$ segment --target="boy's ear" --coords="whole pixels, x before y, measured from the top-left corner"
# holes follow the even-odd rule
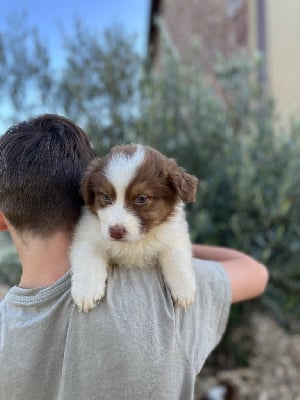
[[[4,216],[2,212],[0,210],[0,231],[7,231],[8,229],[6,221]]]

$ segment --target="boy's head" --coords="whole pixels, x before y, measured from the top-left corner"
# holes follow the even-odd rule
[[[62,116],[47,114],[13,126],[0,138],[0,210],[17,232],[23,233],[27,232],[38,235],[47,236],[59,231],[71,231],[78,219],[83,202],[78,190],[83,172],[93,157],[93,153],[85,134],[80,128]]]

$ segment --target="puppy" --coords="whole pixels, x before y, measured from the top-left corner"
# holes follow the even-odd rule
[[[72,285],[71,292],[73,299],[79,310],[88,311],[95,307],[105,294],[105,290],[108,268],[116,265],[127,268],[136,267],[143,268],[160,264],[165,281],[171,292],[174,302],[185,309],[193,303],[196,289],[195,277],[192,265],[192,253],[187,224],[184,211],[184,203],[194,202],[199,180],[179,167],[174,160],[166,157],[153,148],[134,144],[114,147],[106,157],[94,160],[83,177],[81,190],[86,206],[76,228],[70,252],[70,259],[72,267]]]

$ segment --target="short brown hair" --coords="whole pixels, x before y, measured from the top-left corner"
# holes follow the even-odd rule
[[[83,201],[79,193],[79,187],[83,172],[93,157],[93,153],[86,135],[82,130],[71,121],[64,117],[52,114],[46,114],[11,127],[0,139],[0,209],[17,231],[24,232],[30,232],[41,235],[46,236],[58,231],[68,231],[72,229],[79,218],[81,206]]]

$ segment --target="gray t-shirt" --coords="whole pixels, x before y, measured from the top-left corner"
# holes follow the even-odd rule
[[[0,400],[7,400],[159,400],[193,400],[195,378],[209,354],[218,343],[224,331],[229,311],[231,294],[228,276],[217,262],[194,260],[197,280],[197,296],[194,304],[186,311],[174,307],[169,290],[165,285],[159,268],[115,270],[109,275],[106,296],[97,307],[89,313],[78,312],[73,304],[70,293],[71,277],[69,272],[51,287],[34,289],[11,288],[1,304],[0,311]]]

